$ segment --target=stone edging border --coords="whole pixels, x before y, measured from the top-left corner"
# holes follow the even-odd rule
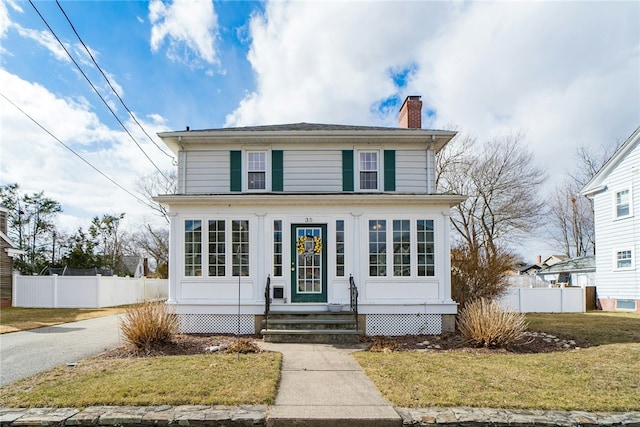
[[[201,427],[205,426],[220,427],[230,427],[269,426],[268,417],[269,407],[265,405],[217,406],[183,406],[124,407],[108,406],[90,407],[80,410],[73,408],[0,408],[0,427],[89,426],[117,426],[128,427],[151,426]],[[431,408],[394,408],[402,419],[402,426],[519,426],[613,426],[640,427],[640,412],[622,413],[591,413],[579,411],[514,410],[483,408],[452,408],[435,407]]]

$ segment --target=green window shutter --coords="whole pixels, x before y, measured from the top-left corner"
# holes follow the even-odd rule
[[[234,192],[238,192],[242,191],[242,151],[230,151],[230,191]]]
[[[396,191],[396,179],[395,150],[384,150],[384,191]]]
[[[347,191],[351,192],[354,191],[354,154],[353,150],[342,150],[342,171],[343,187],[343,191]]]
[[[283,150],[272,150],[271,154],[272,156],[272,191],[283,191]]]

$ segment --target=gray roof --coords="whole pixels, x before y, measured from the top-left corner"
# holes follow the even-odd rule
[[[584,256],[582,257],[572,258],[552,265],[542,269],[538,273],[539,275],[557,273],[582,272],[594,272],[596,268],[595,265],[595,256]]]
[[[236,127],[219,128],[209,129],[198,129],[200,130],[191,129],[183,132],[248,132],[252,131],[261,132],[267,132],[271,131],[275,132],[290,131],[408,131],[424,131],[428,129],[412,129],[397,127],[365,126],[353,125],[330,124],[299,122],[301,123],[282,124]]]

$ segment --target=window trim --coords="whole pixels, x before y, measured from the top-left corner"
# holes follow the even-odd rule
[[[377,193],[383,192],[384,176],[384,166],[383,151],[381,147],[363,147],[357,148],[354,148],[354,189],[356,192]],[[377,157],[377,169],[376,171],[377,185],[375,189],[362,189],[360,186],[360,172],[366,172],[366,170],[361,170],[360,155],[366,153],[375,153]]]
[[[613,191],[613,220],[620,220],[628,218],[633,217],[633,193],[631,187],[623,187]],[[618,207],[617,198],[618,194],[625,191],[628,191],[628,209],[629,213],[625,215],[618,215]]]
[[[243,192],[252,193],[261,193],[270,192],[272,187],[272,172],[271,149],[269,148],[251,147],[253,148],[244,148],[242,151],[242,186]],[[248,176],[249,172],[249,155],[255,153],[263,153],[265,157],[265,189],[250,189]]]
[[[628,271],[635,270],[635,252],[633,247],[623,247],[614,249],[613,254],[613,271]],[[630,252],[630,260],[631,262],[630,266],[624,267],[619,267],[618,260],[619,262],[618,255],[623,252]]]

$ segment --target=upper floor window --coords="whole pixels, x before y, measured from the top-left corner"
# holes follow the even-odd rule
[[[631,215],[630,195],[630,191],[629,188],[615,192],[615,217],[617,218],[626,217]]]
[[[378,151],[360,151],[358,156],[359,162],[358,164],[359,168],[359,190],[378,190],[379,186],[379,155]]]
[[[247,188],[250,190],[266,190],[266,179],[267,171],[266,152],[262,151],[263,152],[247,152]]]

